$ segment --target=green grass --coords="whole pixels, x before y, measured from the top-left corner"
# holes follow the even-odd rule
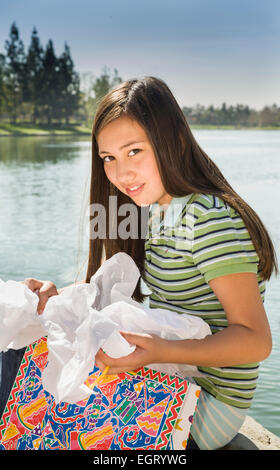
[[[75,135],[90,135],[91,129],[84,126],[71,124],[69,125],[63,125],[55,124],[51,126],[43,125],[39,125],[35,126],[31,124],[27,123],[9,124],[11,123],[0,123],[0,136],[48,136]]]

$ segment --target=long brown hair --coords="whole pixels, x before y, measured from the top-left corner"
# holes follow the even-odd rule
[[[102,161],[98,154],[97,138],[99,133],[107,124],[124,115],[136,120],[144,129],[152,145],[157,162],[160,175],[166,192],[173,197],[179,197],[194,193],[212,194],[221,198],[239,213],[247,228],[259,258],[259,270],[266,281],[271,277],[273,271],[278,272],[276,254],[270,237],[264,225],[253,209],[234,191],[217,166],[200,147],[194,137],[183,113],[172,93],[166,84],[160,79],[153,77],[146,77],[142,79],[133,79],[122,83],[107,94],[100,103],[95,115],[92,133],[92,161],[90,191],[90,204],[102,204],[106,211],[106,239],[90,237],[89,246],[89,255],[86,282],[89,282],[90,278],[101,265],[103,256],[107,259],[116,253],[122,251],[128,253],[135,261],[142,274],[144,267],[144,239],[140,236],[136,239],[129,238],[125,240],[119,237],[113,239],[108,236],[109,218],[109,196],[117,195],[117,208],[126,203],[134,204],[130,198],[121,192],[110,183],[105,174]],[[143,298],[139,281],[133,297],[140,302]],[[138,212],[139,228],[143,209],[135,205]],[[121,220],[116,212],[114,221],[117,225]]]

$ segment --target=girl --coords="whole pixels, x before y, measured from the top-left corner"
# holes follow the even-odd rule
[[[263,304],[266,282],[277,267],[276,256],[269,236],[259,217],[233,189],[215,164],[198,145],[173,94],[164,82],[154,77],[147,77],[140,80],[130,80],[121,84],[106,95],[100,103],[95,116],[92,135],[92,166],[90,196],[90,205],[101,204],[106,208],[106,237],[97,237],[92,233],[90,238],[88,268],[85,282],[89,282],[91,277],[101,265],[104,254],[107,259],[119,251],[125,251],[134,259],[150,292],[150,307],[166,309],[198,316],[209,324],[213,335],[199,340],[168,341],[153,335],[121,332],[127,340],[137,346],[133,353],[121,359],[112,359],[100,350],[96,357],[96,363],[102,369],[108,365],[112,374],[128,371],[153,363],[185,363],[197,365],[202,375],[194,379],[202,388],[191,430],[192,436],[200,449],[213,449],[220,448],[230,442],[237,433],[244,420],[252,401],[257,381],[259,361],[264,360],[271,352],[271,334]],[[109,196],[117,196],[116,225],[120,224],[119,208],[128,203],[133,204],[138,216],[136,222],[142,220],[142,213],[148,205],[152,214],[159,208],[159,232],[154,234],[151,222],[155,218],[149,217],[147,237],[136,236],[128,238],[122,236],[110,237]],[[38,311],[43,310],[48,297],[59,293],[53,283],[29,279],[24,282],[33,290],[40,289]],[[139,282],[133,296],[135,300],[143,301],[144,297]]]

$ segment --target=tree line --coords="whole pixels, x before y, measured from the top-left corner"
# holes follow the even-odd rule
[[[20,38],[19,31],[14,22],[10,29],[9,39],[5,43],[5,54],[0,54],[0,111],[2,119],[8,116],[11,123],[16,123],[18,119],[29,120],[35,125],[38,121],[46,122],[50,125],[54,119],[69,121],[70,117],[78,109],[80,88],[79,75],[75,70],[69,47],[66,43],[62,54],[57,58],[54,48],[53,41],[49,40],[45,48],[41,44],[36,28],[33,29],[29,46],[26,52],[23,42]]]
[[[227,125],[239,127],[276,127],[280,126],[280,108],[275,104],[269,106],[265,106],[262,110],[258,111],[251,109],[247,106],[240,104],[234,106],[224,103],[219,107],[211,106],[207,107],[199,105],[199,104],[193,107],[183,107],[182,109],[190,125],[204,125],[223,126]]]
[[[116,68],[113,75],[106,66],[99,77],[95,77],[92,73],[81,74],[77,72],[71,54],[69,45],[65,43],[63,52],[60,56],[56,55],[53,42],[50,38],[45,47],[41,43],[36,27],[33,28],[28,48],[26,49],[20,37],[19,30],[15,22],[10,27],[9,38],[4,42],[5,53],[0,55],[0,118],[2,122],[8,120],[12,123],[25,122],[48,125],[65,123],[67,125],[72,122],[91,126],[93,117],[98,101],[113,87],[122,81]],[[225,125],[259,127],[280,125],[280,109],[276,104],[264,107],[260,112],[243,105],[229,106],[224,102],[221,107],[197,105],[193,107],[183,107],[182,109],[190,125]]]
[[[68,124],[72,121],[91,125],[93,114],[99,99],[103,96],[116,84],[122,81],[115,69],[113,76],[105,66],[101,76],[96,78],[91,74],[79,74],[76,70],[71,54],[69,45],[65,43],[64,50],[60,56],[56,56],[53,40],[49,40],[44,48],[40,40],[36,27],[33,28],[29,45],[27,51],[20,36],[18,27],[15,22],[10,27],[9,39],[5,41],[5,54],[0,54],[0,120],[15,124],[19,121],[29,122],[35,125],[39,123],[50,125],[60,123]],[[81,83],[85,84],[85,89],[81,90]]]

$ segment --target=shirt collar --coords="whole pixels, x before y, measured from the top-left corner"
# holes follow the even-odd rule
[[[157,202],[150,205],[149,208],[149,227],[150,235],[159,235],[163,228],[170,228],[175,226],[184,208],[192,196],[192,194],[181,197],[173,197],[164,213],[163,211],[163,207],[158,204]]]

